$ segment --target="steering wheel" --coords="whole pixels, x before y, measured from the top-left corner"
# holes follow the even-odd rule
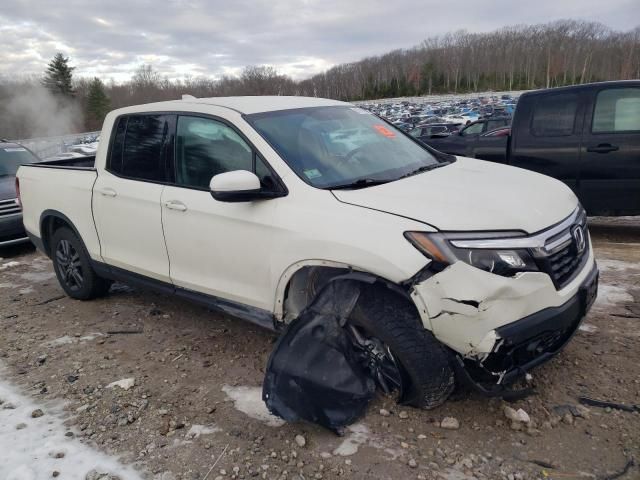
[[[365,151],[366,149],[371,148],[371,145],[365,145],[356,148],[352,150],[348,153],[345,155],[344,160],[346,162],[350,162],[356,154],[360,153]],[[364,157],[367,158],[369,157]]]

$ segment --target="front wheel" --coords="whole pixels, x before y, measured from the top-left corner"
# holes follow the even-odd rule
[[[360,333],[354,335],[356,344],[366,349],[371,359],[371,366],[378,384],[385,391],[398,390],[400,403],[428,409],[434,408],[445,402],[455,388],[455,375],[451,365],[449,352],[422,324],[415,308],[409,301],[381,286],[377,286],[363,290],[349,322]]]
[[[108,292],[111,282],[98,276],[91,267],[89,257],[81,241],[72,230],[65,227],[55,230],[51,242],[51,250],[55,273],[60,285],[69,297],[81,300],[87,300],[103,296]]]

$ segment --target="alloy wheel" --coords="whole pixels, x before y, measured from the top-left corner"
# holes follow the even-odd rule
[[[349,335],[360,356],[363,363],[369,370],[379,387],[387,394],[396,391],[402,393],[402,375],[397,362],[390,349],[380,340],[374,337],[369,336],[359,327],[352,325],[348,325]]]
[[[76,291],[82,288],[84,280],[83,277],[82,267],[79,254],[73,246],[68,240],[63,239],[58,244],[56,251],[56,264],[60,275],[63,281],[68,288],[73,291]]]

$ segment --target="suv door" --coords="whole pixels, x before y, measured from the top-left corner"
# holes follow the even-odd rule
[[[274,299],[270,279],[270,263],[268,254],[272,249],[274,227],[272,219],[278,200],[264,200],[232,203],[215,200],[210,193],[209,184],[213,175],[236,170],[253,171],[260,179],[263,190],[282,191],[279,180],[246,140],[229,124],[217,119],[203,116],[179,115],[177,122],[175,165],[175,185],[166,187],[162,193],[162,219],[169,258],[171,278],[175,286],[271,311]]]
[[[107,264],[169,283],[169,263],[162,230],[160,204],[161,194],[168,177],[172,151],[172,134],[176,116],[157,114],[137,114],[117,118],[112,133],[106,168],[96,179],[93,196],[93,212],[100,240],[102,258]]]
[[[593,92],[594,99],[587,114],[588,121],[585,129],[581,151],[581,163],[580,196],[589,214],[603,215],[607,214],[630,215],[640,215],[640,86],[621,87],[605,87]]]
[[[554,92],[521,97],[512,127],[511,153],[510,164],[519,167],[545,174],[562,181],[578,194],[579,157],[584,109],[584,102],[581,92]]]

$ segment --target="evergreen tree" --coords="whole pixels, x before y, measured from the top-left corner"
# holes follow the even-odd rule
[[[95,77],[90,83],[88,89],[86,105],[86,113],[90,128],[100,128],[103,121],[110,108],[110,98],[106,95],[103,82],[99,78]]]
[[[75,92],[74,92],[72,84],[72,72],[75,68],[68,65],[69,59],[68,57],[64,57],[62,53],[57,53],[48,65],[44,78],[42,82],[47,89],[54,94],[60,94],[66,96],[73,96]]]

